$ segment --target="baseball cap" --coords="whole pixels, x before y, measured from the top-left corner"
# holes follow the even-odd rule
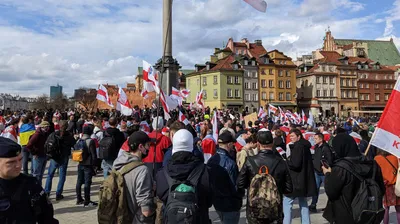
[[[129,138],[128,142],[129,146],[133,145],[137,145],[141,144],[143,145],[149,142],[153,142],[153,141],[145,132],[141,131],[137,131],[133,133],[132,133]]]
[[[260,131],[259,133],[258,131],[257,138],[258,142],[262,145],[268,145],[273,143],[273,137],[271,132],[269,131]]]
[[[223,143],[221,144],[230,143],[235,143],[236,141],[232,135],[229,131],[224,131],[223,133],[219,135],[218,139],[218,143]]]
[[[15,142],[10,139],[4,137],[0,137],[0,158],[10,158],[18,156],[21,152],[21,146]]]

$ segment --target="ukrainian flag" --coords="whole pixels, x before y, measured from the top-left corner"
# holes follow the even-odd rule
[[[22,146],[26,146],[28,143],[30,138],[35,132],[36,131],[35,126],[34,124],[23,124],[20,129],[20,145]]]

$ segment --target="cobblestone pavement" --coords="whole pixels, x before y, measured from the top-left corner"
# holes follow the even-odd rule
[[[59,220],[61,224],[93,224],[97,223],[97,208],[83,208],[85,207],[75,205],[76,201],[75,187],[77,176],[77,163],[70,161],[67,174],[67,179],[65,185],[63,194],[65,197],[62,201],[56,202],[55,199],[55,194],[53,191],[50,198],[53,203],[55,212],[55,217]],[[328,222],[323,218],[321,209],[326,206],[327,198],[323,188],[320,191],[320,196],[317,208],[319,213],[311,213],[311,223],[320,224],[324,224]],[[93,180],[92,189],[92,201],[98,201],[98,193],[99,187],[103,179],[102,174],[98,174]],[[295,201],[293,208],[293,214],[294,218],[292,222],[294,224],[300,224],[301,221],[299,208]],[[210,210],[210,217],[213,223],[220,223],[218,216],[212,207]],[[246,224],[245,213],[245,206],[241,210],[240,224]],[[394,209],[392,209],[390,215],[390,223],[396,223],[396,215]],[[53,184],[52,189],[54,192],[58,183],[58,178],[56,175],[53,179]],[[45,184],[46,175],[43,179],[43,187]],[[47,175],[47,169],[45,173]]]

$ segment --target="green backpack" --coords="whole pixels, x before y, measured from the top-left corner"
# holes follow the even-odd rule
[[[135,161],[127,164],[118,171],[113,169],[108,177],[104,181],[100,188],[99,195],[98,218],[98,224],[119,224],[132,223],[135,215],[131,213],[128,206],[128,202],[127,189],[125,188],[125,184],[124,175],[128,173],[137,167],[143,165],[143,163],[139,161]]]

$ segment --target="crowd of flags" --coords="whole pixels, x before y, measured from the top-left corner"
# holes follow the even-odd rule
[[[309,110],[309,116],[307,117],[304,112],[304,110],[301,111],[301,114],[287,110],[282,109],[281,107],[277,107],[269,103],[267,111],[262,107],[260,107],[258,114],[258,118],[262,119],[267,116],[271,117],[275,119],[275,122],[280,119],[281,123],[286,123],[286,122],[294,124],[304,124],[315,125],[314,120],[313,114]]]

